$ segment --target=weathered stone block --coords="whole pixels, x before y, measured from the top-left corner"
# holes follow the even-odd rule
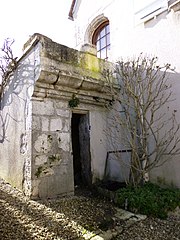
[[[37,101],[33,102],[33,113],[39,115],[53,115],[54,113],[54,111],[53,102],[49,101],[45,101],[41,102],[40,101]]]
[[[70,131],[70,123],[69,119],[64,119],[63,122],[63,131],[66,132]]]
[[[32,121],[32,129],[35,130],[40,130],[41,126],[40,122],[40,118],[37,116],[33,116]]]
[[[50,124],[50,131],[54,132],[57,131],[61,131],[63,126],[62,121],[62,119],[58,118],[54,118],[56,119],[51,119]]]
[[[47,156],[45,155],[38,155],[40,156],[36,156],[35,159],[35,165],[41,165],[47,162]]]
[[[40,180],[38,179],[34,180],[32,182],[32,196],[34,196],[38,197],[39,193],[39,188]]]
[[[59,116],[69,118],[70,114],[70,111],[68,110],[60,109],[56,109],[57,116],[58,114]]]
[[[44,134],[42,134],[42,136],[41,134],[35,142],[34,145],[35,150],[40,153],[46,153],[50,152],[52,146],[52,142],[51,139],[49,139],[48,135]]]
[[[41,120],[42,124],[41,122],[42,126],[42,131],[49,131],[49,119],[45,117],[42,117]]]
[[[44,175],[45,176],[54,175],[54,170],[52,168],[48,168],[43,171]]]
[[[70,133],[57,133],[57,135],[58,147],[62,149],[64,151],[70,151]]]
[[[54,105],[55,109],[67,109],[68,107],[68,102],[61,101],[57,101],[57,103],[55,100]]]

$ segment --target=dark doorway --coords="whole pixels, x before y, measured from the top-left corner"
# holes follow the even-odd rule
[[[87,114],[82,114],[72,113],[71,127],[72,137],[72,143],[73,159],[74,179],[74,185],[83,186],[90,185],[92,181],[91,180],[91,165],[90,150],[90,146],[89,125],[89,115]]]

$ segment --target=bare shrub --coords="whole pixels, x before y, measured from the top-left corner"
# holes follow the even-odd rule
[[[111,94],[112,100],[107,107],[112,111],[109,117],[109,129],[107,132],[110,138],[115,152],[119,152],[120,146],[122,146],[126,149],[131,149],[131,159],[130,164],[123,161],[125,164],[129,164],[130,172],[130,181],[134,186],[144,182],[148,172],[154,168],[160,166],[172,158],[172,156],[180,153],[179,143],[180,141],[179,132],[180,126],[176,120],[176,109],[172,109],[172,103],[174,100],[172,94],[172,86],[168,78],[168,74],[173,71],[169,63],[161,67],[158,65],[156,57],[151,58],[145,57],[141,54],[137,59],[126,61],[120,61],[116,64],[114,73],[106,72],[106,77],[109,89],[107,94]],[[112,80],[115,75],[116,83]]]

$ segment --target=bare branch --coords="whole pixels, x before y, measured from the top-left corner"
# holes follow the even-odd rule
[[[8,38],[6,39],[5,40],[3,46],[0,50],[1,50],[0,61],[0,72],[2,79],[2,83],[1,87],[3,88],[7,85],[8,79],[9,79],[11,75],[17,67],[17,57],[16,59],[13,55],[12,49],[11,48],[14,42],[15,41]],[[2,90],[1,91],[2,93]]]
[[[145,173],[154,168],[162,165],[172,156],[180,153],[180,139],[179,135],[180,127],[176,120],[175,112],[170,113],[169,104],[174,100],[172,97],[172,87],[169,81],[168,76],[171,69],[169,63],[162,67],[158,66],[156,57],[152,58],[144,57],[141,55],[136,59],[130,60],[126,62],[122,60],[117,63],[115,71],[119,87],[114,87],[112,75],[107,75],[108,83],[111,82],[108,94],[112,94],[113,104],[111,107],[112,114],[111,115],[109,132],[112,128],[120,129],[120,134],[111,134],[111,144],[116,149],[123,144],[126,147],[131,148],[132,152],[130,169],[133,181],[136,184],[143,179]]]

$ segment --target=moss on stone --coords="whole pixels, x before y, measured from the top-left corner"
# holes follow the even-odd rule
[[[98,72],[99,74],[100,70],[100,65],[99,61],[100,61],[97,57],[88,53],[84,53],[84,55],[82,59],[81,58],[81,63],[82,67],[83,67],[94,72]]]
[[[40,176],[43,171],[43,166],[39,166],[35,174],[35,175],[37,178],[40,177]]]

